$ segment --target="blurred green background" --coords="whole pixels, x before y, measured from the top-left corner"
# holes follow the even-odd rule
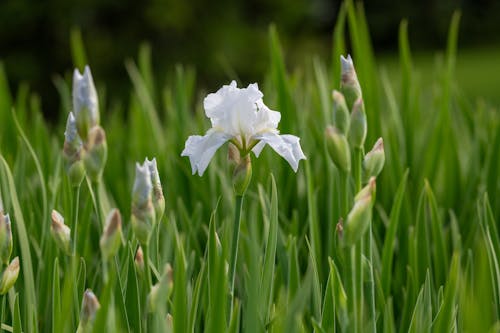
[[[211,91],[235,77],[245,83],[261,80],[268,66],[267,31],[270,24],[276,23],[290,68],[309,60],[311,55],[317,54],[327,60],[331,49],[331,35],[341,1],[315,0],[254,0],[250,1],[156,0],[143,1],[121,0],[95,0],[81,1],[53,0],[1,0],[0,5],[0,60],[4,64],[13,94],[23,82],[41,95],[42,109],[48,118],[57,117],[60,107],[59,96],[53,83],[54,74],[69,74],[73,66],[71,59],[70,34],[76,27],[81,30],[89,61],[97,82],[105,82],[108,88],[107,95],[110,100],[127,98],[130,84],[124,65],[124,59],[136,57],[140,44],[145,41],[151,44],[155,74],[160,83],[164,83],[177,63],[195,67],[200,87]],[[483,97],[496,105],[500,104],[500,36],[500,1],[494,0],[423,0],[371,0],[364,3],[368,23],[378,61],[395,78],[399,67],[396,56],[398,25],[403,18],[408,18],[411,47],[416,53],[415,62],[424,79],[432,80],[433,69],[439,62],[435,52],[444,49],[451,13],[458,8],[462,11],[457,69],[457,80],[470,98]]]

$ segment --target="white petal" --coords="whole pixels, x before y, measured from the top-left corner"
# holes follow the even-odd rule
[[[226,133],[210,130],[203,136],[193,135],[188,138],[185,145],[185,148],[181,154],[181,156],[189,156],[193,174],[197,173],[202,176],[213,156],[219,147],[220,147],[232,137]]]
[[[84,107],[89,113],[89,117],[94,125],[99,123],[98,103],[98,99],[97,94],[90,69],[87,65],[84,70],[83,75],[76,69],[74,70],[73,81],[73,110],[75,118],[79,119],[79,114]]]
[[[77,130],[75,117],[71,111],[68,116],[66,127],[66,129],[64,133],[66,142],[76,149],[80,147],[82,144],[81,138],[79,136]]]
[[[150,172],[147,164],[140,165],[139,163],[136,163],[136,170],[135,179],[133,187],[133,192],[132,199],[133,203],[138,206],[142,206],[151,200],[152,185]]]
[[[262,150],[265,144],[268,144],[291,165],[292,169],[297,173],[299,161],[302,159],[307,159],[303,153],[299,141],[301,139],[293,135],[279,135],[275,133],[265,133],[260,135],[255,136],[254,139],[261,140],[258,144],[254,147],[253,152],[258,156]]]

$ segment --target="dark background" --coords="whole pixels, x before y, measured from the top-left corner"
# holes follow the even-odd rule
[[[341,1],[313,0],[254,0],[250,1],[154,0],[145,1],[129,0],[102,0],[80,1],[56,0],[0,0],[0,59],[3,63],[13,94],[21,82],[28,82],[31,88],[41,95],[43,112],[49,117],[56,115],[59,107],[59,97],[52,80],[54,74],[69,74],[73,66],[71,59],[70,33],[73,28],[80,28],[94,76],[98,82],[105,82],[111,97],[125,97],[131,86],[123,64],[126,58],[136,58],[140,42],[147,41],[151,43],[156,77],[164,81],[168,72],[178,63],[195,66],[199,85],[213,90],[235,72],[243,82],[260,81],[267,66],[267,35],[269,24],[275,22],[291,66],[302,60],[304,54],[319,54],[327,58],[331,47],[331,34]],[[409,36],[413,50],[426,51],[444,48],[450,17],[455,9],[462,9],[459,44],[462,49],[495,44],[500,42],[500,1],[490,0],[437,1],[425,0],[367,0],[364,5],[375,50],[378,54],[396,52],[398,27],[402,18],[409,19]]]

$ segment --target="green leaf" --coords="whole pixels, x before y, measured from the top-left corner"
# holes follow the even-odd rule
[[[14,305],[13,322],[13,332],[16,333],[22,333],[22,326],[20,309],[19,304],[19,294],[17,293],[16,292]]]
[[[61,297],[60,292],[59,269],[59,264],[57,256],[54,261],[53,277],[52,292],[52,333],[58,333],[62,331],[61,325],[61,321],[64,317],[61,311]]]
[[[134,257],[135,257],[134,252],[132,248],[132,245],[129,241],[128,248],[128,271],[126,287],[125,303],[128,310],[127,314],[129,318],[132,331],[136,333],[142,333],[141,307],[141,299],[139,293],[139,286],[135,264]]]

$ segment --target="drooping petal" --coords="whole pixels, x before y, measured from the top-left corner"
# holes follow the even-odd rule
[[[197,173],[202,176],[214,154],[223,144],[231,138],[231,136],[225,133],[213,130],[209,130],[204,136],[194,135],[189,137],[185,144],[185,148],[181,154],[181,156],[189,156],[193,174]]]
[[[298,168],[299,161],[306,158],[301,148],[300,143],[300,138],[293,135],[279,135],[273,132],[269,132],[255,136],[253,138],[261,141],[253,148],[254,155],[258,156],[266,144],[270,145],[273,150],[274,150],[287,161],[295,172],[297,172]]]

